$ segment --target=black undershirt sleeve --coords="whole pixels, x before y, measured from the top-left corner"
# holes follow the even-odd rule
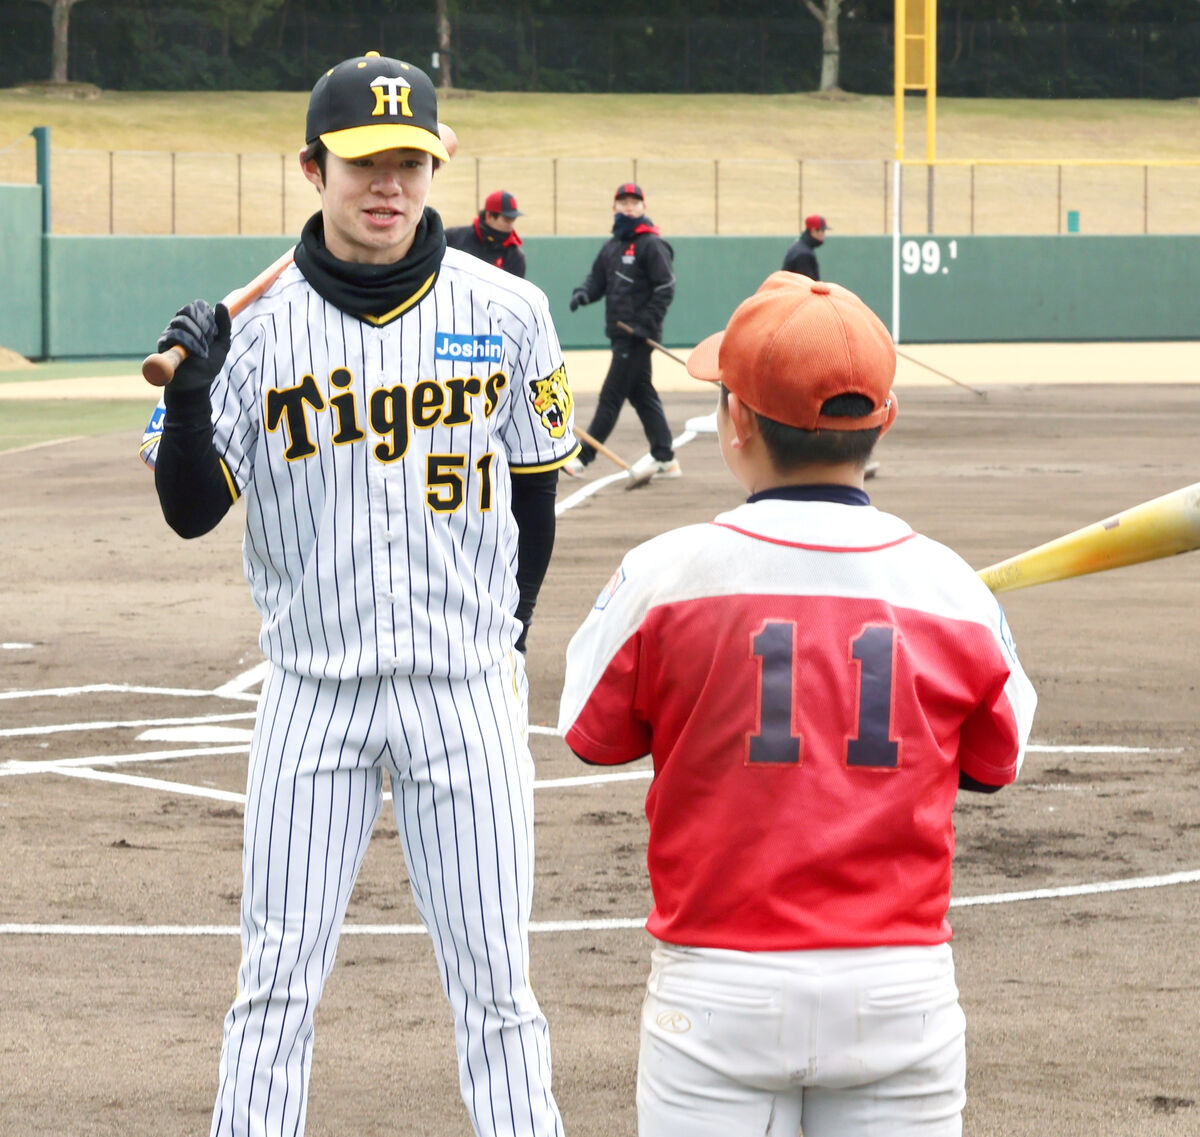
[[[519,528],[517,579],[520,595],[516,616],[524,626],[517,647],[524,652],[526,632],[531,621],[540,588],[550,561],[554,543],[556,519],[555,508],[558,473],[557,469],[532,473],[511,472],[513,514]]]
[[[1004,787],[993,785],[981,782],[971,777],[960,770],[959,775],[959,788],[967,791],[985,793],[995,793]]]
[[[156,488],[164,517],[171,528],[183,538],[194,538],[211,531],[227,513],[235,499],[219,456],[213,444],[210,401],[208,388],[176,392],[169,385],[164,392],[166,414],[154,470]]]

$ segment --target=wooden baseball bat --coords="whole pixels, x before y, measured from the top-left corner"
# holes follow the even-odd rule
[[[668,349],[663,345],[648,337],[639,337],[644,339],[652,348],[659,351],[686,367],[686,360]],[[631,326],[624,322],[618,321],[617,326],[628,334],[633,335],[638,335]]]
[[[292,261],[294,250],[290,249],[230,298],[227,307],[231,316],[236,315],[265,291]],[[142,373],[147,382],[155,386],[164,386],[171,381],[177,368],[187,358],[188,352],[180,345],[174,345],[165,352],[150,354],[142,363]],[[438,133],[448,154],[453,158],[458,146],[458,139],[455,131],[446,124],[438,122]]]
[[[993,592],[1009,591],[1042,583],[1084,575],[1179,554],[1200,548],[1200,483],[1196,483],[1127,509],[1104,520],[1075,531],[979,571],[979,575]]]
[[[632,483],[628,488],[644,484],[652,478],[654,471],[653,467],[641,474],[635,473],[632,466],[613,451],[591,436],[580,427],[574,426],[573,432],[577,438],[607,458],[626,472]]]
[[[987,392],[974,387],[916,358],[901,351],[897,347],[896,355],[934,374],[966,389],[982,399],[987,400]]]
[[[295,249],[290,249],[229,298],[226,305],[232,318],[263,293],[292,262]],[[142,373],[147,382],[154,386],[164,386],[171,381],[179,365],[187,358],[188,352],[182,345],[176,344],[161,353],[154,353],[146,357],[142,364]]]

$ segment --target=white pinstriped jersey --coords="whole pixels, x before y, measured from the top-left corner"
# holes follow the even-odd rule
[[[214,443],[233,486],[248,499],[243,561],[255,604],[263,619],[259,644],[270,659],[292,672],[323,679],[399,673],[463,679],[494,665],[511,650],[518,635],[517,528],[511,512],[510,469],[531,472],[560,465],[577,447],[571,430],[573,405],[558,338],[540,288],[450,248],[432,290],[401,315],[378,327],[343,312],[317,295],[294,264],[288,267],[263,295],[233,319],[231,348],[211,391]],[[164,412],[160,402],[143,441],[142,457],[153,466]]]

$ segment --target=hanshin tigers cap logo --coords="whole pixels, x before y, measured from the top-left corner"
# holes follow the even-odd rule
[[[319,138],[333,154],[344,159],[354,159],[398,147],[423,150],[446,162],[451,158],[440,137],[436,91],[429,77],[419,67],[369,51],[365,55],[343,61],[322,75],[312,90],[307,111],[306,142],[310,145]]]

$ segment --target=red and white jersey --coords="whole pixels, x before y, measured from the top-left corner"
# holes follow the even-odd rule
[[[647,798],[649,871],[655,904],[646,927],[655,937],[674,944],[741,950],[794,950],[946,942],[954,836],[952,813],[960,772],[995,787],[1015,780],[1037,703],[1033,687],[1022,670],[1000,604],[956,553],[867,504],[847,504],[859,491],[821,486],[822,500],[792,500],[815,487],[764,496],[704,524],[665,533],[629,552],[569,645],[559,724],[571,749],[590,763],[619,764],[652,754],[655,774]]]

